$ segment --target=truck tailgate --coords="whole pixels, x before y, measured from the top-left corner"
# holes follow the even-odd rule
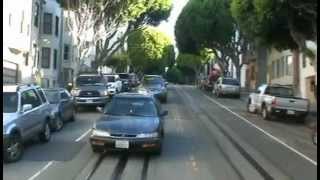
[[[309,111],[308,103],[309,103],[307,99],[297,98],[294,97],[290,98],[280,97],[276,97],[277,108],[278,107],[282,109],[285,109],[299,111]]]

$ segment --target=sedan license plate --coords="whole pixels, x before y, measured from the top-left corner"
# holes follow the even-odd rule
[[[295,111],[289,110],[287,112],[288,115],[294,115],[295,113]]]
[[[118,141],[115,141],[115,148],[129,149],[129,141],[120,140],[116,140]]]
[[[88,103],[92,103],[94,101],[90,99],[89,99],[85,101]]]

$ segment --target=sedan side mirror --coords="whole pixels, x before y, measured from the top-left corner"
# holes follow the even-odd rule
[[[168,115],[168,111],[163,111],[161,114],[162,118],[163,117]]]
[[[30,104],[24,104],[22,108],[22,111],[23,113],[31,110],[32,109],[32,105]]]
[[[97,107],[96,110],[101,113],[103,113],[103,108],[101,107]]]

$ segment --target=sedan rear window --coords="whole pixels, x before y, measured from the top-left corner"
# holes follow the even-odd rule
[[[108,83],[109,82],[115,82],[115,77],[113,76],[105,76],[105,77]]]
[[[239,86],[240,85],[238,81],[234,79],[223,79],[222,85],[223,84],[230,85],[234,85]]]
[[[104,84],[103,78],[100,76],[81,76],[77,78],[76,83],[78,86],[93,85],[104,85],[103,82]]]
[[[12,113],[17,111],[18,103],[18,96],[16,92],[4,92],[3,95],[3,109],[4,113]]]
[[[58,103],[60,98],[59,91],[57,90],[45,90],[45,95],[46,93],[47,99],[48,99],[50,104],[54,104]]]
[[[293,97],[293,90],[291,88],[281,87],[270,87],[266,89],[266,94],[269,94],[275,96],[289,97]]]
[[[146,98],[114,98],[110,105],[108,106],[106,110],[106,114],[124,116],[137,116],[152,117],[157,115],[156,110],[155,104],[154,104],[153,100]]]

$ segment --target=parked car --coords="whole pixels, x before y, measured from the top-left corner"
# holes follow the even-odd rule
[[[60,88],[56,88],[52,89],[44,89],[44,91],[47,97],[51,107],[51,128],[56,131],[60,131],[63,127],[64,123],[68,121],[74,121],[75,119],[75,110],[73,100],[73,98],[66,89]]]
[[[232,95],[238,97],[236,98],[240,98],[240,84],[238,80],[236,79],[223,77],[219,77],[214,86],[213,93],[218,97],[225,95]]]
[[[38,136],[41,142],[46,142],[50,141],[51,136],[50,127],[50,106],[48,101],[44,93],[40,87],[32,84],[26,85],[3,85],[3,154],[5,162],[14,162],[19,160],[22,156],[24,151],[24,147],[23,143],[28,140],[34,137],[34,136]]]
[[[118,73],[119,77],[122,82],[122,92],[127,92],[131,90],[131,86],[132,86],[129,81],[130,79],[130,74],[128,73]]]
[[[275,116],[291,117],[295,117],[298,122],[304,122],[305,117],[308,115],[309,109],[309,103],[308,99],[298,98],[300,97],[294,97],[293,90],[290,86],[273,85],[269,85],[265,84],[259,87],[255,92],[250,94],[248,99],[247,106],[247,110],[250,112],[261,112],[263,119],[268,120]]]
[[[104,114],[99,120],[95,122],[92,131],[90,138],[90,143],[94,152],[101,152],[105,150],[119,150],[140,151],[160,154],[162,150],[162,142],[164,135],[164,122],[163,118],[167,115],[168,111],[162,111],[160,103],[158,103],[156,99],[150,95],[145,95],[137,93],[121,93],[114,96],[109,105],[105,107],[103,111],[100,109]]]
[[[119,75],[113,74],[104,74],[104,76],[107,82],[108,92],[110,96],[114,96],[113,95],[121,92],[122,90],[122,81],[120,79]]]
[[[317,123],[313,130],[312,135],[312,140],[315,145],[317,145]]]
[[[104,106],[107,101],[108,101],[109,97],[107,86],[107,83],[105,79],[102,74],[82,74],[77,77],[75,86],[71,92],[72,96],[74,96],[74,104],[77,111],[79,107],[84,106]]]
[[[132,87],[136,87],[140,85],[140,82],[138,76],[134,73],[132,73],[128,76],[130,76],[129,84],[130,82]]]
[[[142,84],[141,87],[145,89],[151,94],[155,97],[159,99],[159,100],[163,102],[167,102],[167,88],[165,84],[165,82],[161,76],[155,75],[145,75],[142,80]]]

